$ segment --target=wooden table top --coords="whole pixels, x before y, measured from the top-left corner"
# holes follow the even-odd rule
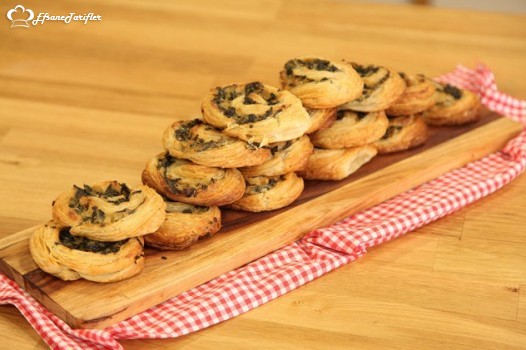
[[[261,80],[277,86],[279,69],[288,58],[307,55],[383,64],[408,72],[423,72],[433,77],[453,69],[458,62],[470,66],[483,61],[495,72],[501,90],[526,100],[526,16],[405,6],[359,5],[339,1],[231,0],[168,1],[124,0],[76,2],[57,0],[50,2],[24,1],[25,8],[52,14],[93,12],[102,15],[102,21],[85,24],[47,23],[25,29],[12,29],[4,15],[0,21],[0,238],[49,219],[51,200],[73,183],[89,183],[111,178],[136,184],[146,160],[161,149],[160,134],[171,121],[198,116],[201,99],[210,88],[223,83]],[[202,331],[176,339],[121,341],[126,349],[309,348],[317,349],[336,348],[450,348],[526,349],[526,179],[524,175],[500,191],[452,215],[372,250],[364,257],[252,311]],[[41,349],[47,346],[13,306],[0,306],[0,324],[3,347],[11,349]],[[8,0],[1,5],[2,14],[20,2]]]

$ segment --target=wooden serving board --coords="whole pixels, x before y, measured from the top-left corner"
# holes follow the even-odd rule
[[[520,124],[484,110],[480,122],[466,126],[451,128],[442,127],[432,128],[430,140],[423,146],[409,151],[377,157],[346,179],[338,182],[307,181],[304,193],[293,205],[276,211],[257,214],[223,210],[223,229],[213,237],[201,241],[187,250],[176,252],[146,250],[146,266],[140,275],[120,282],[101,284],[84,280],[65,282],[41,271],[33,261],[28,248],[28,238],[35,228],[19,232],[0,240],[0,271],[14,280],[50,310],[73,327],[80,328],[102,328],[123,320],[194,287],[267,254],[298,239],[311,230],[330,224],[346,216],[377,204],[453,169],[457,168],[502,148],[505,142],[520,132],[522,128]]]

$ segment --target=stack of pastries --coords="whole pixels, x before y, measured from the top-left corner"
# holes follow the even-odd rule
[[[212,235],[221,228],[220,207],[256,212],[273,210],[289,205],[303,192],[303,181],[295,172],[303,168],[312,152],[312,145],[305,133],[310,126],[310,117],[297,97],[290,93],[259,82],[233,84],[212,89],[202,103],[203,119],[176,121],[165,130],[162,140],[165,151],[149,161],[142,174],[142,181],[163,196],[167,202],[167,220],[158,231],[144,237],[147,244],[160,249],[183,249],[203,237]],[[185,244],[181,244],[181,229],[173,227],[175,221],[184,221],[191,232],[183,234]],[[206,211],[214,214],[213,220],[199,221],[196,213]],[[178,212],[176,218],[170,208],[193,205],[193,211]],[[214,222],[213,226],[202,225],[202,222]],[[167,227],[170,220],[172,227]]]
[[[221,207],[252,212],[270,211],[287,206],[297,199],[305,188],[303,178],[314,180],[343,180],[377,155],[406,150],[423,144],[428,139],[428,125],[460,125],[478,120],[480,103],[477,96],[469,91],[435,82],[424,76],[399,73],[386,67],[308,57],[288,60],[280,73],[281,89],[257,81],[216,87],[209,92],[202,102],[202,118],[174,121],[162,135],[163,152],[149,160],[142,174],[143,185],[133,189],[114,181],[101,183],[92,186],[76,187],[58,197],[53,206],[53,220],[36,231],[30,241],[31,253],[41,269],[65,280],[83,278],[100,282],[116,281],[139,273],[144,263],[143,243],[159,250],[183,250],[202,238],[215,234],[221,227]]]
[[[41,269],[64,280],[75,280],[81,278],[97,282],[109,282],[118,281],[138,274],[144,267],[144,235],[157,230],[165,220],[165,202],[154,190],[146,186],[130,188],[125,184],[112,181],[79,187],[75,186],[58,196],[52,205],[52,220],[38,228],[30,238],[29,247],[34,260]]]

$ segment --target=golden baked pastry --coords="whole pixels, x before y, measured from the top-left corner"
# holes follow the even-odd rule
[[[219,206],[231,203],[242,197],[245,189],[245,182],[240,172],[236,169],[227,169],[198,165],[187,160],[175,158],[167,152],[164,152],[151,159],[147,164],[142,174],[142,179],[143,183],[153,188],[166,197],[174,201],[178,201],[197,205],[208,206]]]
[[[252,82],[247,84],[234,84],[213,89],[205,98],[202,105],[203,118],[209,124],[222,130],[225,134],[239,138],[245,141],[258,143],[263,146],[269,143],[291,140],[301,136],[310,128],[310,117],[298,98],[289,92],[258,82]]]
[[[426,124],[422,118],[414,116],[402,116],[404,117],[389,118],[389,126],[384,136],[375,143],[379,154],[390,153],[409,149],[420,145],[426,142],[428,138],[428,129]]]
[[[436,83],[436,88],[435,97],[436,101],[435,105],[421,114],[427,124],[439,126],[442,125],[461,125],[474,122],[480,119],[480,114],[479,112],[481,104],[478,96],[469,90],[461,89],[448,84],[442,84]]]
[[[306,134],[310,134],[317,131],[328,127],[332,125],[336,118],[336,113],[338,109],[336,108],[329,109],[306,109],[311,118],[311,124],[310,128],[306,132]]]
[[[397,101],[386,110],[387,116],[400,116],[417,114],[426,110],[435,104],[435,85],[432,80],[421,74],[411,75],[400,72],[400,76],[404,79],[407,87],[404,92]]]
[[[364,83],[363,95],[355,100],[346,103],[339,109],[347,109],[364,112],[378,111],[387,109],[402,95],[407,85],[397,72],[382,66],[370,65],[360,65],[356,63],[350,63],[363,79]]]
[[[381,138],[386,132],[388,125],[388,119],[383,111],[375,112],[358,112],[347,110],[338,111],[336,120],[331,127],[318,131],[310,135],[311,141],[316,147],[327,149],[336,149],[356,147],[371,143]]]
[[[198,239],[210,236],[216,233],[221,227],[221,213],[218,207],[195,206],[187,203],[167,201],[166,214],[166,220],[156,232],[144,236],[145,243],[149,246],[162,250],[182,250],[194,244]]]
[[[163,137],[163,144],[165,149],[173,156],[177,158],[189,159],[197,164],[213,167],[232,168],[257,165],[262,163],[269,158],[271,154],[269,150],[258,146],[224,134],[210,125],[204,124],[202,120],[194,119],[195,120],[177,121],[165,130]]]
[[[139,186],[130,189],[126,184],[115,181],[108,181],[92,185],[76,186],[58,196],[52,206],[52,214],[54,221],[63,226],[71,227],[71,233],[77,236],[82,236],[94,240],[111,242],[155,232],[165,219],[165,204],[163,199],[152,189],[146,186]]]
[[[290,60],[285,63],[284,68],[280,73],[282,87],[300,98],[305,107],[321,109],[336,107],[346,102],[356,99],[362,95],[363,86],[363,82],[358,73],[349,65],[345,63],[338,63],[323,59],[308,57],[310,58],[294,59]]]
[[[309,156],[312,154],[313,148],[308,136],[304,136],[299,139],[277,143],[270,144],[269,146],[272,156],[269,160],[260,165],[242,168],[239,169],[244,177],[265,176],[273,176],[282,175],[301,170],[306,166]]]
[[[302,177],[306,179],[317,180],[341,180],[347,177],[373,158],[377,153],[376,148],[371,144],[353,148],[328,150],[315,148],[314,152],[310,158],[306,169],[298,173]]]
[[[32,257],[38,266],[44,271],[66,281],[83,278],[87,280],[98,282],[112,282],[122,280],[138,274],[144,266],[143,237],[134,237],[112,242],[102,242],[83,237],[71,235],[69,227],[64,227],[52,221],[39,227],[29,239],[29,246]]]
[[[294,173],[271,177],[259,176],[246,178],[246,189],[243,197],[237,201],[229,205],[230,208],[240,210],[252,212],[270,211],[284,207],[290,204],[299,197],[303,190],[304,186],[303,179],[299,177]]]

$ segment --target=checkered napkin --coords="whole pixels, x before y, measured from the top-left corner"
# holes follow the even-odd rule
[[[201,329],[236,316],[267,302],[365,254],[368,248],[402,235],[451,213],[501,188],[526,169],[526,130],[518,136],[509,142],[503,150],[460,168],[376,206],[347,218],[328,227],[313,231],[300,240],[253,262],[228,273],[104,330],[91,330],[73,329],[42,306],[7,277],[0,275],[0,304],[14,304],[52,349],[107,349],[123,349],[116,339],[159,338],[173,338]],[[519,101],[497,91],[493,74],[486,66],[480,65],[473,70],[460,66],[454,71],[437,79],[477,92],[481,97],[482,103],[494,111],[526,124],[526,101]]]

